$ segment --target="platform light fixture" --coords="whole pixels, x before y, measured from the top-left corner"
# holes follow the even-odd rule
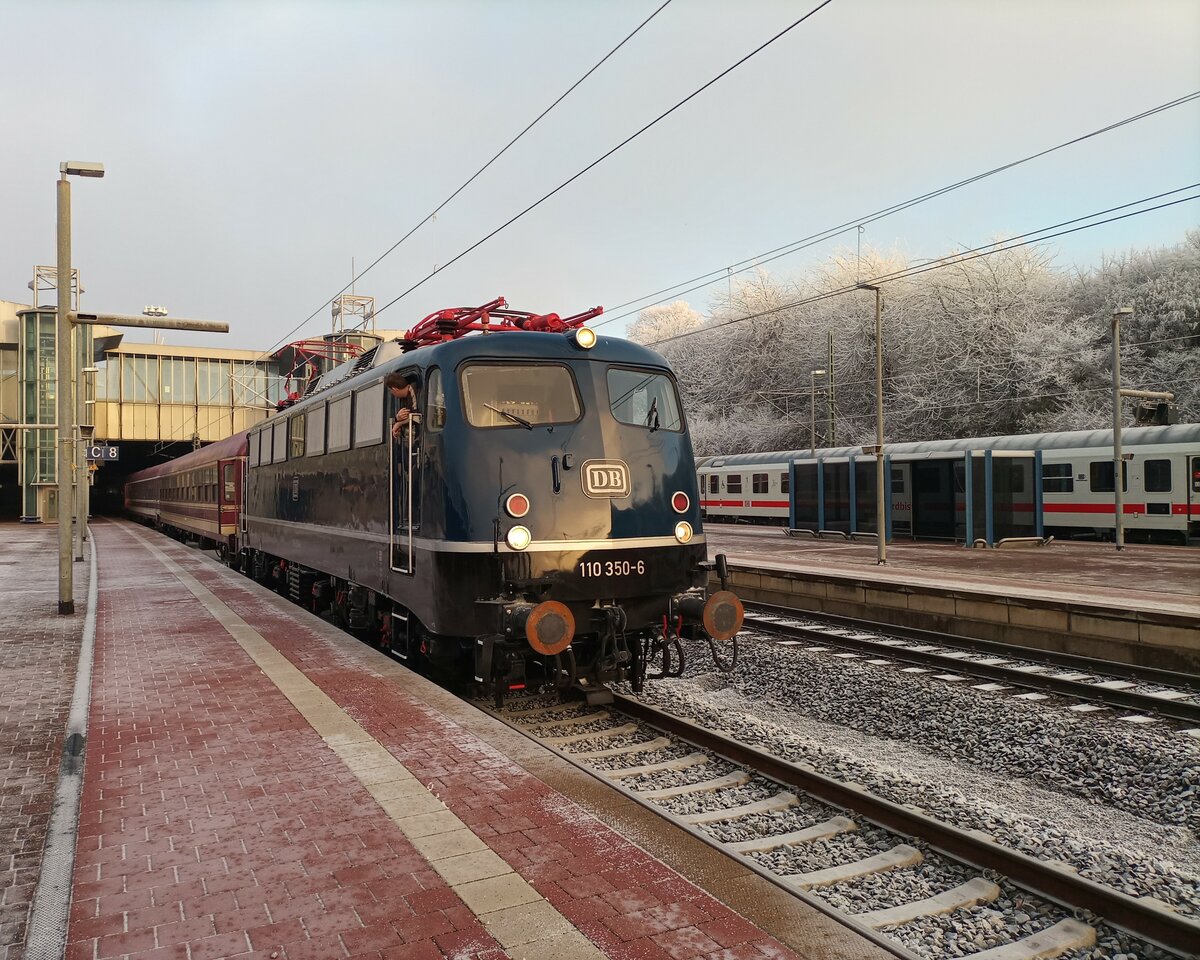
[[[75,176],[101,178],[105,175],[103,163],[80,161],[66,161],[59,164],[61,176]]]

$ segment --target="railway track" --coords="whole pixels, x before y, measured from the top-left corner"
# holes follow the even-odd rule
[[[881,930],[1009,901],[1002,889],[1014,888],[1046,902],[1032,930],[1029,916],[1012,921],[1012,939],[966,954],[978,960],[1053,957],[1092,947],[1098,936],[1089,916],[1180,956],[1193,956],[1200,939],[1200,924],[1150,899],[1133,897],[1081,876],[1068,866],[1013,850],[978,832],[959,829],[912,806],[892,803],[855,784],[845,783],[620,694],[603,710],[576,703],[513,701],[500,712],[482,708],[777,884],[901,957],[917,956]],[[839,913],[813,892],[861,882],[878,883],[919,867],[947,880],[926,896],[905,895],[903,884],[867,909]],[[838,860],[839,843],[848,855]]]
[[[1092,705],[1136,711],[1130,722],[1143,722],[1156,716],[1200,727],[1200,676],[1184,674],[932,632],[861,621],[760,604],[746,604],[745,627],[781,637],[782,642],[808,642],[814,647],[834,648],[872,656],[871,664],[910,664],[909,669],[933,674],[951,683],[971,677],[987,682],[992,693],[1009,688],[1070,697]]]

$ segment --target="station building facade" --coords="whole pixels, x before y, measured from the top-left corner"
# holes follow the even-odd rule
[[[105,326],[80,326],[75,329],[96,372],[83,375],[95,443],[120,446],[119,463],[93,463],[88,470],[95,505],[100,509],[119,509],[121,480],[133,470],[180,455],[193,447],[234,434],[269,416],[285,393],[279,355],[249,350],[127,342],[122,332]],[[0,301],[0,520],[54,521],[58,520],[56,444],[57,348],[55,307]]]

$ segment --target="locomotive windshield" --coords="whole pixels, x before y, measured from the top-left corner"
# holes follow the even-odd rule
[[[683,426],[676,393],[670,378],[660,372],[612,367],[608,369],[607,378],[611,409],[614,417],[622,423],[646,427],[652,431],[658,430],[681,431]]]
[[[581,404],[572,374],[565,365],[545,363],[492,364],[475,363],[464,367],[461,374],[462,396],[468,422],[474,426],[483,428],[539,426],[574,422],[581,417]]]

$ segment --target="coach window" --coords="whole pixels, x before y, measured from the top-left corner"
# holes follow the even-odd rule
[[[384,383],[380,381],[355,393],[354,408],[354,447],[361,447],[381,443],[383,439],[384,422]]]
[[[351,395],[347,394],[328,403],[327,424],[327,451],[331,453],[347,450],[350,446],[351,428]]]
[[[273,464],[287,461],[287,433],[288,423],[287,418],[280,416],[273,425],[272,432]]]
[[[296,459],[304,456],[305,450],[306,428],[306,414],[302,413],[291,416],[289,423],[289,459]]]
[[[727,492],[740,494],[742,491],[742,478],[740,474],[730,474],[727,478]]]
[[[441,431],[444,427],[446,419],[445,396],[442,377],[439,368],[434,368],[428,374],[427,403],[425,425],[427,430],[433,432]]]
[[[235,503],[235,464],[228,463],[223,466],[223,475],[224,498],[226,503]]]
[[[615,419],[622,423],[646,427],[653,431],[660,429],[677,432],[684,428],[674,387],[669,377],[664,374],[651,371],[610,367],[607,376],[611,410]]]
[[[325,452],[326,407],[323,403],[309,410],[306,415],[306,455],[311,456],[319,456]]]
[[[248,440],[248,466],[253,467],[258,465],[260,461],[259,459],[260,441],[261,432],[250,433]]]
[[[1074,485],[1072,464],[1067,463],[1059,464],[1043,464],[1043,493],[1073,493]]]
[[[1111,460],[1090,462],[1090,492],[1114,492],[1114,467]],[[1122,461],[1122,491],[1128,491],[1127,461]]]
[[[580,419],[582,409],[573,376],[566,366],[548,363],[496,364],[473,363],[463,367],[460,374],[462,400],[468,422],[476,428],[528,428],[575,422]]]
[[[764,494],[768,492],[769,488],[768,474],[764,473],[756,473],[752,475],[752,492],[756,494]]]
[[[709,490],[710,494],[719,494],[719,475],[713,473],[709,478]]]
[[[1167,459],[1156,459],[1144,461],[1144,483],[1146,492],[1168,492],[1172,489],[1171,461]]]
[[[780,473],[780,487],[781,493],[786,494],[790,493],[790,476],[788,472]]]

